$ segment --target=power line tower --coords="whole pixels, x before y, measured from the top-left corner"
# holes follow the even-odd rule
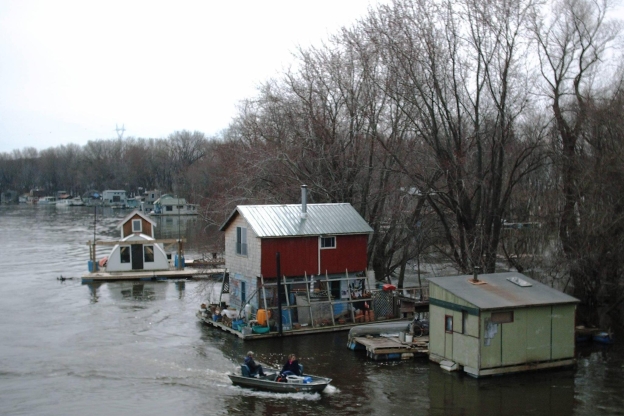
[[[125,127],[122,123],[121,129],[116,123],[116,131],[118,138],[118,139],[122,139],[125,131]]]

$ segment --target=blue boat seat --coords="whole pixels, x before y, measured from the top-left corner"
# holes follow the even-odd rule
[[[249,368],[246,364],[242,364],[241,367],[241,373],[243,377],[252,377],[252,374]]]

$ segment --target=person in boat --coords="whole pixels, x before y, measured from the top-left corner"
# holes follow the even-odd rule
[[[281,375],[284,377],[291,375],[302,376],[301,371],[297,360],[295,354],[289,354],[288,358],[281,371]]]
[[[249,367],[250,373],[252,376],[258,374],[263,377],[265,376],[262,366],[256,363],[253,358],[254,354],[252,351],[249,351],[246,356],[244,360],[244,363]]]

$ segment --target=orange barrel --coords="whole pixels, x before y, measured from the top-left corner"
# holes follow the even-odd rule
[[[256,319],[259,325],[264,326],[266,326],[267,320],[267,315],[265,310],[264,309],[260,309],[257,311],[256,318]]]

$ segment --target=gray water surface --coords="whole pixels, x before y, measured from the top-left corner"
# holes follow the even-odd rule
[[[611,347],[589,346],[580,350],[576,370],[545,372],[477,380],[457,374],[447,374],[428,361],[372,362],[362,353],[346,349],[347,332],[247,342],[199,323],[193,315],[202,301],[200,281],[82,284],[79,278],[86,271],[88,256],[87,241],[93,238],[93,208],[83,207],[61,208],[25,205],[0,207],[0,415],[17,415],[381,415],[565,415],[624,414],[624,352],[620,343]],[[290,352],[297,353],[307,372],[333,378],[331,385],[322,394],[277,394],[252,391],[233,386],[226,374],[235,370],[248,349],[254,350],[259,361],[279,366]],[[98,238],[117,238],[117,224],[129,212],[99,211],[96,232]],[[186,219],[158,221],[157,236],[169,236],[198,229],[195,217]],[[187,258],[193,255],[193,247],[187,247]]]

